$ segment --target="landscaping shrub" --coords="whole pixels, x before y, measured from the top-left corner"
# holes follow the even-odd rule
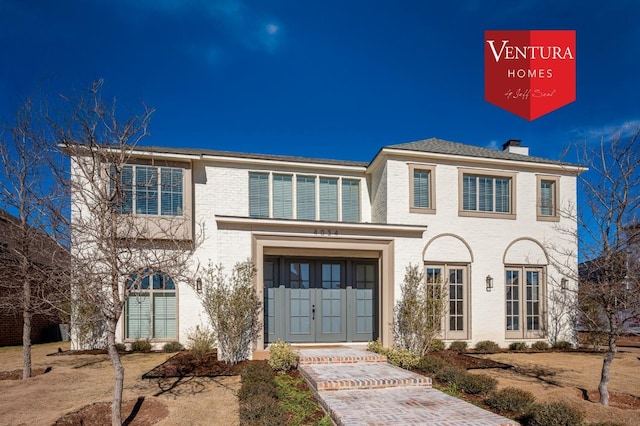
[[[240,425],[263,426],[282,426],[286,425],[286,418],[277,400],[267,395],[261,394],[252,397],[241,402],[239,411],[240,417]]]
[[[484,374],[471,374],[467,372],[462,377],[461,383],[458,384],[461,389],[466,393],[471,394],[485,394],[495,390],[497,385],[497,380],[494,378]]]
[[[553,344],[553,348],[555,349],[566,350],[571,349],[574,347],[573,346],[570,342],[566,341],[558,341]]]
[[[625,424],[615,422],[611,421],[604,421],[606,422],[602,422],[588,423],[588,426],[625,426]]]
[[[202,362],[208,353],[212,352],[215,344],[215,340],[213,334],[207,329],[196,327],[196,329],[188,332],[187,338],[189,342],[188,347],[194,357],[197,361]]]
[[[488,406],[501,411],[509,411],[521,414],[527,412],[535,401],[535,397],[531,392],[512,387],[507,387],[503,389],[492,393],[485,401]]]
[[[549,403],[543,403],[533,404],[527,414],[521,419],[523,426],[579,426],[583,424],[584,414],[579,410],[570,405],[563,402],[553,402]]]
[[[412,369],[416,367],[419,363],[420,357],[416,355],[408,350],[404,348],[391,348],[383,351],[383,354],[387,356],[387,360],[390,364],[406,369]]]
[[[299,356],[291,348],[291,344],[279,340],[269,346],[269,364],[275,371],[287,371],[297,366]]]
[[[384,349],[380,340],[381,339],[378,339],[374,341],[369,341],[367,345],[367,351],[373,352],[375,353],[382,354],[384,350]]]
[[[151,351],[152,346],[150,342],[147,340],[135,340],[135,341],[131,343],[131,350],[134,352],[147,352]]]
[[[245,401],[256,396],[261,395],[266,395],[272,398],[276,398],[277,394],[277,388],[276,384],[273,380],[265,381],[253,381],[246,385],[241,386],[238,392],[237,396],[240,401]]]
[[[126,347],[127,346],[123,343],[116,343],[115,346],[117,351],[119,352],[123,352],[127,350]]]
[[[170,342],[168,342],[163,345],[163,352],[168,353],[178,352],[182,350],[183,350],[183,346],[180,342],[174,341]]]
[[[509,346],[509,350],[514,351],[523,351],[527,349],[527,344],[524,342],[511,342]]]
[[[241,381],[243,385],[247,384],[248,385],[259,382],[274,382],[274,373],[272,369],[268,364],[262,362],[260,363],[252,363],[242,370],[241,375]]]
[[[499,345],[495,342],[488,340],[483,340],[485,341],[480,341],[476,343],[475,348],[476,350],[486,352],[494,352],[499,350],[500,349]]]
[[[548,343],[543,341],[537,341],[539,342],[534,342],[531,346],[532,349],[542,351],[547,350],[550,348]]]
[[[467,349],[468,343],[465,341],[455,341],[450,344],[449,349],[453,351],[460,352],[465,352]]]
[[[428,351],[430,352],[434,352],[443,351],[445,348],[445,342],[440,339],[433,339],[430,346]]]
[[[455,367],[448,366],[441,369],[435,373],[434,378],[441,382],[452,384],[455,384],[460,389],[463,380],[468,373],[463,368]]]
[[[440,358],[426,355],[426,356],[421,358],[418,363],[416,367],[417,370],[421,371],[426,373],[433,374],[437,372],[444,367],[444,361]]]

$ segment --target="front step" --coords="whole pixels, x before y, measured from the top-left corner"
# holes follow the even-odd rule
[[[361,350],[346,348],[336,348],[334,349],[302,349],[298,351],[300,357],[299,362],[300,365],[315,364],[351,364],[364,362],[371,363],[387,363],[386,356],[371,352]]]
[[[381,362],[362,362],[341,364],[333,363],[300,365],[298,369],[315,392],[322,391],[386,388],[405,386],[418,386],[431,387],[431,379],[427,377]]]

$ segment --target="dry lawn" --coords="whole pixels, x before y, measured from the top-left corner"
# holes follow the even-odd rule
[[[113,371],[108,355],[80,355],[46,356],[57,351],[58,347],[67,350],[69,344],[59,342],[33,346],[33,367],[53,367],[49,373],[33,377],[27,380],[0,380],[0,424],[23,425],[49,425],[62,416],[92,403],[111,400],[113,385]],[[240,385],[240,377],[197,378],[141,380],[143,374],[166,360],[171,354],[153,353],[124,355],[122,359],[125,369],[125,381],[124,400],[144,397],[146,401],[157,401],[166,406],[170,414],[157,425],[192,424],[230,425],[238,423],[238,405],[236,393]],[[21,368],[21,347],[0,347],[0,372]]]
[[[491,369],[483,372],[499,379],[499,388],[512,386],[531,391],[539,401],[564,401],[578,407],[586,413],[586,420],[590,422],[605,421],[613,421],[629,425],[640,425],[640,409],[631,410],[612,407],[604,407],[597,403],[584,400],[582,390],[597,391],[603,358],[603,354],[591,353],[547,352],[545,353],[502,353],[482,356],[517,367],[524,375],[511,370]],[[640,398],[640,351],[636,352],[622,352],[617,354],[612,366],[610,392],[629,394]]]

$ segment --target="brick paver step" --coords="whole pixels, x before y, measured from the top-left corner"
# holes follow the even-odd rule
[[[364,363],[366,362],[341,364],[332,363],[328,364],[307,364],[299,366],[299,370],[315,391],[357,389],[385,388],[403,386],[431,386],[431,379],[427,377],[391,365],[386,363],[376,362]]]
[[[385,363],[387,360],[386,356],[375,353],[362,350],[347,348],[337,348],[333,349],[302,349],[298,351],[300,356],[299,365],[312,364],[345,363],[374,362],[380,362]]]
[[[424,387],[397,387],[384,389],[356,390],[322,391],[317,393],[321,403],[330,414],[335,423],[340,426],[401,425],[463,426],[504,426],[519,425],[519,423],[480,408],[432,388]]]

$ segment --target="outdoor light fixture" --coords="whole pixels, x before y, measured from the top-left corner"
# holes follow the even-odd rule
[[[493,287],[493,278],[489,275],[487,275],[486,280],[486,289],[489,293]]]
[[[568,279],[566,278],[562,278],[561,281],[561,290],[564,291],[568,288]]]
[[[201,278],[197,278],[196,281],[196,291],[199,293],[203,292],[202,291],[202,282]]]

